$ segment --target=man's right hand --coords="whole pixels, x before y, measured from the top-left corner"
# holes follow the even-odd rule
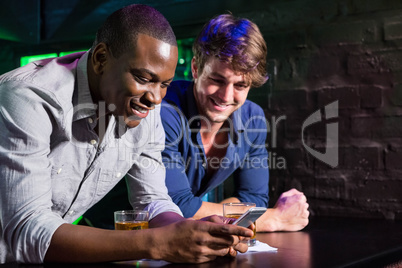
[[[240,242],[243,236],[249,238],[254,234],[250,229],[233,225],[215,222],[199,221],[190,219],[168,225],[164,227],[152,229],[154,239],[150,246],[152,250],[151,254],[152,258],[165,260],[170,262],[181,263],[200,263],[214,260],[217,256],[236,255],[236,250],[243,252],[247,250],[247,245]]]
[[[295,189],[288,190],[289,191],[282,193],[273,209],[268,209],[266,213],[261,217],[257,221],[257,232],[291,231],[298,231],[304,228],[309,222],[308,218],[309,216],[308,205],[306,197],[303,193]]]

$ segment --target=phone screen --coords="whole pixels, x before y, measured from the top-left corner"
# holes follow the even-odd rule
[[[241,216],[234,222],[231,224],[235,224],[243,227],[247,227],[251,225],[253,223],[263,214],[264,214],[267,209],[262,207],[255,207],[250,209]]]

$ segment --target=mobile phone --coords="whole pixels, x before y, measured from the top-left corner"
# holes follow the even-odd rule
[[[268,208],[260,207],[254,207],[252,208],[251,208],[243,214],[235,221],[232,224],[244,227],[248,227],[257,220],[260,216],[264,214],[267,209]]]

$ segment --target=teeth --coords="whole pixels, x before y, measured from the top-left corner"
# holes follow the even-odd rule
[[[213,100],[216,105],[222,108],[224,108],[228,106],[226,105],[217,103],[215,100]]]
[[[146,109],[144,109],[133,103],[131,103],[131,107],[136,110],[140,112],[141,113],[145,114],[148,110]]]

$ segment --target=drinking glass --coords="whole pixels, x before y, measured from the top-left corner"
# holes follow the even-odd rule
[[[232,203],[224,203],[223,206],[223,216],[229,218],[233,218],[237,219],[238,218],[252,207],[256,207],[256,203],[246,202],[236,202]],[[254,228],[253,230],[254,234],[252,238],[251,236],[251,239],[247,241],[248,246],[254,246],[256,243],[256,224],[254,221]]]
[[[114,211],[114,216],[115,230],[135,230],[148,229],[149,212],[147,211],[129,210],[123,210],[119,211]]]

